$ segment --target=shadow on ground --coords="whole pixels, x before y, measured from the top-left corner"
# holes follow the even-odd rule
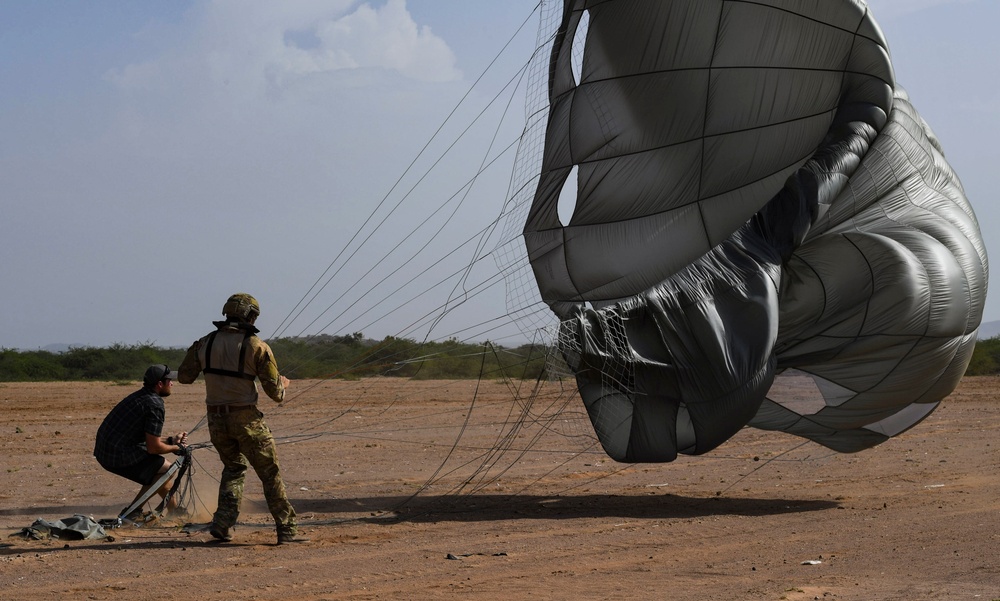
[[[458,522],[499,521],[521,519],[573,519],[611,517],[645,519],[685,518],[724,515],[758,516],[830,510],[840,505],[833,501],[772,498],[731,498],[720,496],[704,498],[673,495],[584,495],[560,496],[475,494],[434,496],[361,498],[328,500],[320,499],[292,500],[298,514],[336,514],[365,512],[370,514],[367,519],[379,523],[399,521],[426,522]],[[381,516],[392,514],[392,520]]]

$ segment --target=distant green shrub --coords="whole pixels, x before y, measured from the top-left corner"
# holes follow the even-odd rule
[[[66,379],[65,369],[61,363],[54,359],[53,354],[43,351],[36,351],[20,352],[3,348],[0,352],[0,381],[49,381]]]
[[[976,343],[970,363],[966,371],[966,375],[992,375],[1000,373],[1000,338],[989,338],[991,339],[981,340]]]
[[[529,345],[513,348],[497,346],[490,343],[466,343],[453,339],[441,342],[419,343],[410,339],[387,337],[381,341],[365,339],[360,332],[345,336],[322,335],[311,337],[280,338],[269,341],[283,374],[294,379],[310,378],[321,379],[331,378],[354,379],[378,375],[426,379],[473,379],[481,377],[492,379],[533,379],[543,376],[546,364],[546,347]],[[0,381],[86,381],[136,382],[150,364],[165,363],[176,370],[184,357],[185,349],[163,348],[144,343],[135,345],[115,344],[107,348],[91,347],[72,348],[65,352],[0,350]]]
[[[90,347],[77,347],[61,353],[42,351],[17,351],[9,349],[0,349],[0,381],[84,381],[88,380],[107,381],[140,381],[146,368],[153,363],[164,363],[176,369],[184,355],[184,351],[179,349],[164,349],[146,343],[134,345],[115,344],[108,348]]]
[[[390,376],[429,380],[445,379],[533,380],[568,373],[558,355],[550,356],[551,349],[543,345],[501,346],[490,343],[466,343],[455,339],[423,343],[391,336],[379,341],[364,338],[360,332],[351,335],[280,338],[269,341],[283,374],[293,379],[354,379],[373,376]],[[29,381],[109,381],[117,383],[138,381],[147,367],[154,363],[164,363],[175,369],[180,365],[186,349],[156,347],[149,343],[135,345],[115,344],[107,348],[89,347],[74,348],[62,353],[0,349],[0,382]],[[976,343],[966,375],[1000,375],[1000,337]],[[557,374],[546,373],[554,363]]]

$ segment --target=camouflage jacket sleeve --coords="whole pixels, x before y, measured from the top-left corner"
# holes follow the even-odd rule
[[[203,341],[199,340],[194,342],[188,350],[178,370],[178,382],[185,384],[193,383],[201,372],[203,368],[200,361],[198,352]]]
[[[281,383],[277,364],[272,352],[268,344],[258,339],[259,343],[254,349],[254,353],[257,375],[263,390],[272,400],[278,403],[282,402],[284,398],[284,389]]]

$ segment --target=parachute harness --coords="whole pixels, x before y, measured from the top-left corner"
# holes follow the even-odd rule
[[[217,330],[209,335],[206,346],[204,373],[244,379],[252,381],[255,380],[256,376],[245,372],[245,358],[247,346],[247,340],[255,333],[249,329],[244,328],[244,336],[243,341],[239,344],[240,350],[238,365],[238,371],[223,369],[221,368],[211,367],[211,362],[212,348],[215,338],[219,331]]]

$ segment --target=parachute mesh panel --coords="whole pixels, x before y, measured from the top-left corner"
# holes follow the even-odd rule
[[[562,2],[553,0],[543,0],[540,9],[540,22],[536,42],[536,49],[528,65],[525,127],[519,142],[512,175],[511,193],[504,211],[505,216],[500,243],[493,252],[493,256],[505,280],[507,310],[527,339],[536,339],[540,333],[543,340],[554,346],[558,323],[554,316],[540,299],[536,281],[527,256],[522,236],[523,227],[537,187],[544,150],[546,125],[548,118],[548,68],[553,36],[562,18]],[[564,363],[557,361],[552,365],[555,375],[567,376]]]

